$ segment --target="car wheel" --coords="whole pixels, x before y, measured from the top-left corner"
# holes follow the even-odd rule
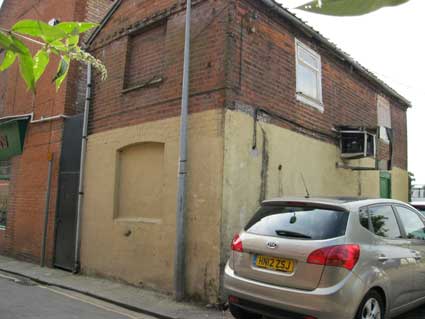
[[[384,313],[385,314],[384,304],[381,295],[375,291],[370,291],[365,297],[359,307],[356,317],[356,319],[385,319]]]
[[[229,304],[229,308],[230,312],[234,318],[239,319],[261,319],[262,317],[262,315],[261,315],[247,311],[243,309],[232,304]]]

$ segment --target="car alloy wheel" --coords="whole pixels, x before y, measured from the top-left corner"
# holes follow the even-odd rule
[[[381,308],[380,304],[378,300],[374,298],[369,298],[366,302],[363,307],[361,315],[361,319],[382,319],[382,315]]]

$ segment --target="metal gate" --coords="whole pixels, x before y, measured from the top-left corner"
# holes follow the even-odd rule
[[[82,137],[83,115],[81,114],[65,120],[64,127],[60,165],[59,178],[58,198],[57,205],[55,242],[54,265],[56,267],[72,271],[74,270],[75,255],[76,223],[80,166],[81,144]]]

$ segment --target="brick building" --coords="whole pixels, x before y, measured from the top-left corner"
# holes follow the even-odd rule
[[[218,297],[221,285],[220,280],[232,235],[243,226],[262,200],[275,196],[305,195],[304,181],[313,196],[348,196],[391,197],[408,200],[406,112],[409,102],[311,28],[271,0],[198,0],[193,2],[191,63],[187,211],[186,289],[189,296],[212,300]],[[82,239],[82,267],[85,272],[117,278],[135,284],[169,292],[173,291],[173,272],[179,128],[185,21],[185,0],[138,1],[123,0],[94,40],[91,50],[108,65],[109,77],[105,83],[95,79],[87,154]]]
[[[85,66],[72,65],[69,76],[58,93],[51,81],[56,72],[58,59],[54,59],[37,85],[37,91],[34,95],[28,91],[19,74],[19,66],[15,65],[5,72],[0,73],[0,138],[3,142],[0,148],[1,168],[0,195],[1,199],[0,224],[0,253],[35,262],[40,262],[46,203],[46,194],[48,186],[48,162],[52,158],[52,168],[51,191],[49,202],[46,255],[46,264],[66,267],[58,262],[56,245],[58,236],[64,235],[62,230],[57,231],[56,225],[58,221],[56,212],[63,209],[59,202],[65,203],[70,198],[72,203],[78,194],[74,183],[67,183],[67,176],[73,176],[74,182],[78,175],[79,155],[66,162],[74,168],[73,172],[67,171],[64,161],[63,151],[69,149],[63,145],[63,128],[69,126],[70,134],[76,136],[75,145],[81,144],[81,130],[70,124],[79,121],[75,116],[82,112],[84,101],[77,97],[82,95],[78,93],[78,81],[83,75]],[[22,19],[35,19],[47,22],[53,19],[61,21],[99,21],[108,9],[111,1],[107,0],[76,0],[61,2],[50,0],[31,0],[23,1],[5,0],[0,10],[0,26],[7,28]],[[75,212],[75,204],[70,206],[66,213]],[[38,48],[33,45],[34,54]]]

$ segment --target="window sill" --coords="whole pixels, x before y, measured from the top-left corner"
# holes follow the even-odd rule
[[[126,88],[125,87],[122,91],[122,94],[125,94],[139,89],[146,88],[163,83],[165,79],[161,76],[156,76],[152,78],[137,85]]]
[[[298,92],[297,91],[296,98],[298,101],[313,107],[318,110],[322,113],[324,113],[324,107],[323,103],[313,99],[302,93]]]
[[[127,224],[131,223],[132,224],[136,223],[149,224],[162,224],[162,220],[161,219],[145,218],[142,217],[138,218],[133,218],[129,217],[131,218],[117,218],[113,221],[116,223],[120,223]]]
[[[5,231],[6,230],[6,226],[0,226],[0,231]]]

